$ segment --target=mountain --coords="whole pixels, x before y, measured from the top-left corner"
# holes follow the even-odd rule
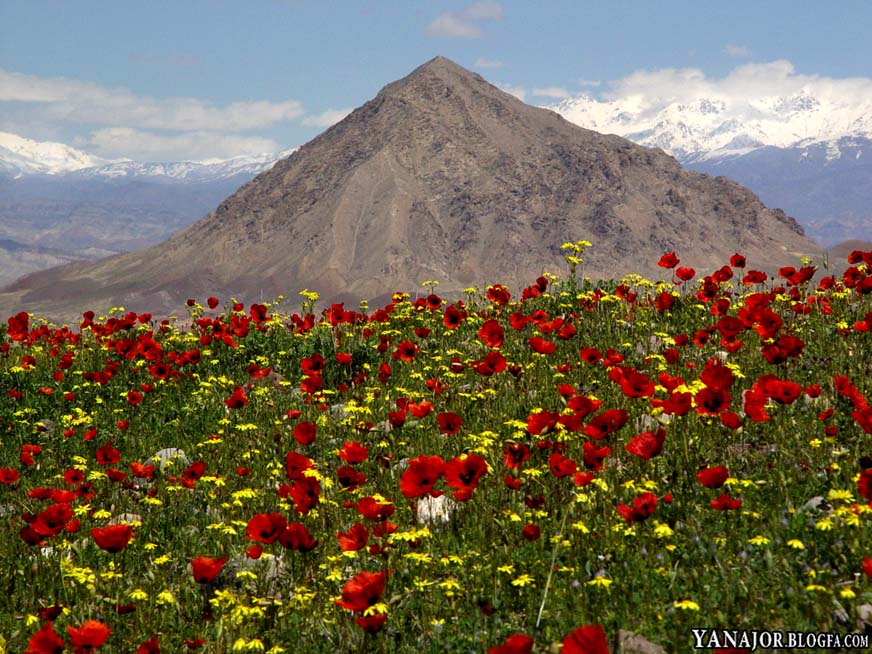
[[[742,100],[703,95],[684,101],[652,100],[633,95],[604,101],[585,93],[550,107],[575,124],[602,132],[617,134],[643,145],[660,148],[676,157],[682,165],[697,171],[726,176],[753,190],[768,206],[782,208],[801,223],[810,237],[827,247],[849,238],[872,238],[872,98],[842,96],[807,87],[783,96],[765,90],[746,95]]]
[[[107,160],[91,155],[61,143],[36,141],[5,132],[0,132],[0,174],[13,177],[29,174],[45,174],[49,175],[60,174],[86,168],[91,168],[107,164]]]
[[[0,272],[0,285],[5,285],[25,274],[70,261],[90,260],[155,244],[202,217],[243,184],[282,158],[291,154],[293,149],[274,154],[240,157],[224,160],[160,163],[102,160],[60,143],[43,143],[0,132],[0,238],[16,242],[14,253],[6,252]]]
[[[72,316],[86,309],[99,310],[118,305],[158,313],[180,311],[185,298],[213,294],[250,303],[307,288],[319,292],[326,301],[384,300],[395,290],[415,291],[423,280],[440,280],[440,292],[459,294],[464,287],[487,283],[528,284],[544,271],[564,270],[561,243],[589,239],[595,246],[586,256],[584,274],[605,278],[631,271],[662,277],[656,263],[663,252],[676,250],[685,264],[708,270],[739,250],[757,267],[796,264],[800,256],[818,252],[795,221],[782,212],[766,209],[750,191],[728,180],[686,171],[666,153],[575,126],[550,110],[529,106],[445,58],[437,57],[383,88],[375,98],[238,190],[205,218],[158,245],[91,264],[75,264],[31,275],[6,288],[0,297],[0,311],[28,309],[40,314]]]
[[[686,167],[714,175],[723,175],[753,189],[768,206],[780,207],[798,220],[812,239],[826,247],[830,247],[847,239],[856,238],[872,240],[872,139],[858,136],[846,136],[826,141],[805,142],[789,147],[762,146],[746,152],[729,156],[709,153],[686,162]]]
[[[252,177],[272,165],[279,159],[289,156],[296,148],[287,149],[277,153],[242,156],[229,159],[214,159],[198,161],[140,163],[129,159],[107,160],[58,142],[40,142],[6,132],[0,132],[0,175],[14,179],[29,176],[69,177],[74,179],[125,178],[163,178],[181,181],[214,181],[242,175]]]
[[[751,92],[740,99],[700,95],[690,100],[677,101],[644,98],[636,94],[609,100],[600,100],[588,94],[566,99],[551,108],[573,123],[601,132],[618,134],[640,144],[665,150],[683,162],[694,161],[702,156],[713,158],[738,155],[763,146],[786,148],[798,145],[832,141],[847,136],[872,137],[872,97],[861,99],[816,93],[812,88],[803,88],[789,95],[770,94],[766,91]]]

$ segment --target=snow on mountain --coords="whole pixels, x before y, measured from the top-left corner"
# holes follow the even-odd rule
[[[181,181],[212,181],[242,175],[253,176],[269,168],[277,161],[293,154],[297,148],[291,148],[275,153],[237,157],[225,160],[215,159],[200,161],[168,162],[147,163],[131,161],[123,161],[108,163],[97,167],[79,170],[74,174],[78,177],[106,177],[110,178],[141,177],[165,178]]]
[[[51,142],[40,142],[5,132],[0,132],[0,169],[14,176],[29,174],[54,175],[104,165],[108,160],[91,155],[61,143]]]
[[[51,142],[40,142],[0,131],[0,172],[16,178],[24,176],[41,175],[61,176],[70,175],[78,179],[97,178],[130,178],[137,177],[164,178],[170,180],[208,182],[241,175],[253,176],[272,166],[275,162],[292,154],[297,148],[288,149],[277,153],[241,156],[225,160],[215,159],[200,161],[168,162],[138,162],[131,160],[109,160],[94,156],[61,143]]]
[[[872,137],[872,97],[841,98],[834,94],[815,95],[813,89],[802,88],[792,94],[771,96],[753,95],[742,97],[737,94],[684,98],[680,101],[638,94],[631,94],[610,99],[599,99],[585,93],[549,107],[571,122],[599,132],[617,134],[640,144],[663,149],[685,163],[697,160],[739,156],[762,146],[785,148],[803,144],[834,141],[845,136]]]

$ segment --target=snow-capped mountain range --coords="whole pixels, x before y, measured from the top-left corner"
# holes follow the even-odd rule
[[[657,97],[656,93],[625,93],[614,99],[598,99],[586,93],[548,107],[577,125],[600,132],[616,134],[643,145],[659,148],[673,155],[686,167],[712,175],[729,177],[753,190],[767,206],[781,208],[801,223],[810,237],[827,248],[849,239],[872,241],[872,94],[862,90],[850,97],[823,87],[818,89],[803,87],[785,95],[687,94],[680,100]]]
[[[128,159],[108,160],[95,156],[61,143],[36,141],[5,132],[0,132],[0,172],[15,178],[33,175],[67,176],[72,175],[80,179],[99,178],[159,177],[183,181],[212,181],[238,176],[253,176],[272,166],[275,162],[292,154],[297,148],[293,148],[274,153],[197,161],[169,162],[139,162]]]
[[[549,107],[571,122],[599,132],[617,134],[640,144],[663,149],[684,163],[695,161],[739,156],[764,146],[783,148],[802,147],[823,142],[832,142],[847,136],[872,138],[872,98],[858,102],[857,98],[819,97],[806,88],[790,96],[750,97],[738,102],[734,97],[699,97],[692,100],[674,101],[631,95],[612,100],[600,100],[586,93]]]

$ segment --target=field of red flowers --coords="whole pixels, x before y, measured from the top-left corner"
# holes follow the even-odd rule
[[[672,252],[662,257],[663,281],[628,279],[595,285],[578,277],[584,243],[567,244],[568,278],[541,277],[523,290],[494,285],[447,302],[432,281],[419,297],[397,294],[386,308],[350,310],[338,304],[314,314],[315,295],[304,291],[301,312],[283,312],[281,303],[244,306],[229,300],[188,301],[190,317],[168,322],[118,309],[99,319],[88,311],[75,329],[57,328],[25,314],[9,317],[0,333],[0,652],[54,653],[67,652],[470,652],[596,654],[615,651],[630,631],[672,653],[692,648],[691,627],[849,633],[869,630],[872,616],[872,489],[872,252],[854,252],[844,275],[823,277],[810,266],[780,270],[775,278],[751,269],[740,255],[709,275],[683,267]]]

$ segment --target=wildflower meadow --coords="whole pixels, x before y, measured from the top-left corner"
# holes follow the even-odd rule
[[[101,318],[88,311],[74,328],[56,327],[24,312],[8,318],[0,331],[0,652],[212,653],[429,652],[601,654],[618,650],[621,633],[632,632],[672,653],[692,650],[692,627],[862,634],[872,621],[872,252],[853,252],[844,273],[832,276],[805,263],[767,275],[738,253],[715,271],[693,271],[670,252],[660,259],[662,278],[592,282],[583,276],[584,241],[564,245],[569,271],[561,279],[547,273],[524,288],[469,289],[461,298],[441,298],[437,282],[426,282],[418,295],[399,294],[384,308],[317,307],[317,295],[304,290],[298,311],[284,310],[284,300],[244,306],[230,298],[191,298],[187,315],[166,321],[116,308]]]

